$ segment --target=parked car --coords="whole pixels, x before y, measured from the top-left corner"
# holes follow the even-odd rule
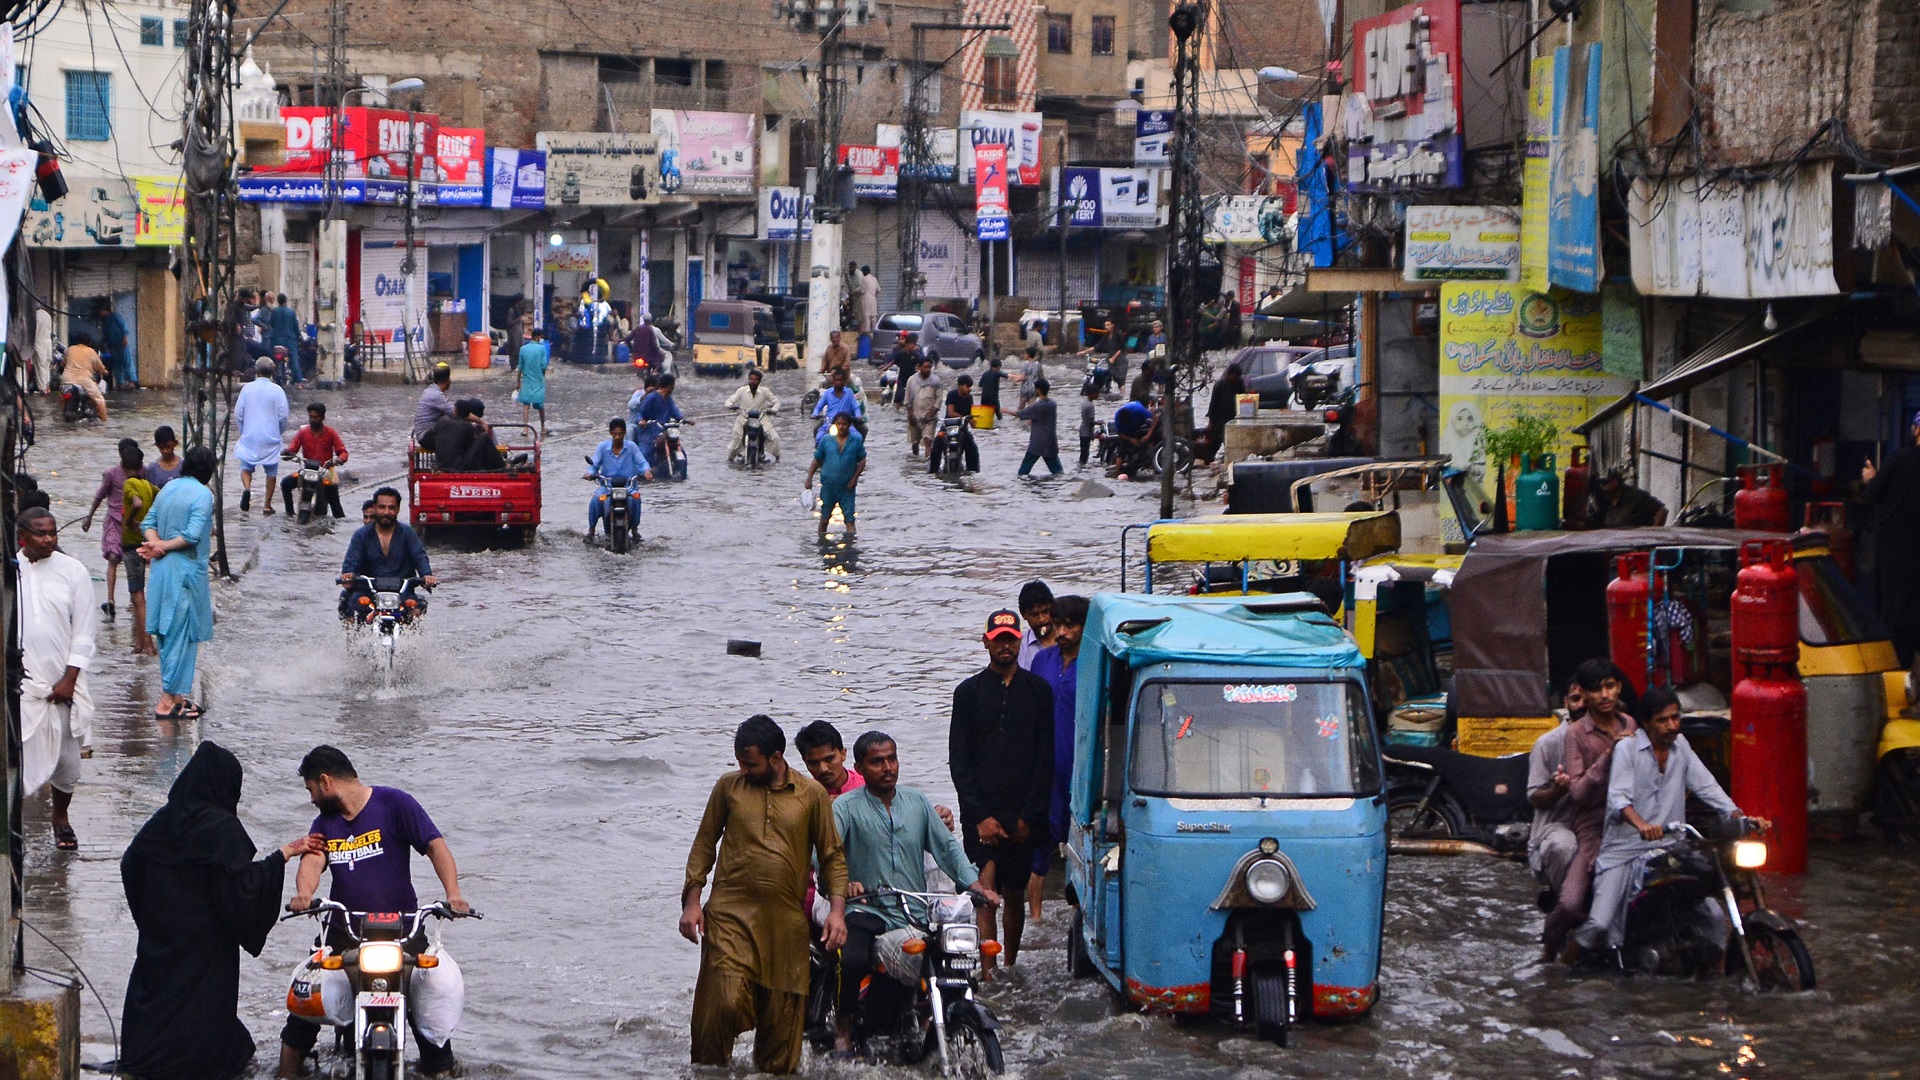
[[[878,366],[884,365],[898,335],[902,331],[915,333],[923,353],[929,358],[951,368],[962,369],[986,358],[983,343],[956,315],[940,312],[924,313],[891,313],[882,315],[877,325],[871,362]]]
[[[1230,362],[1239,364],[1250,392],[1259,394],[1261,408],[1286,408],[1292,399],[1294,378],[1310,368],[1320,374],[1338,374],[1338,389],[1351,386],[1354,378],[1352,345],[1340,345],[1324,348],[1271,344],[1245,347],[1235,355]]]

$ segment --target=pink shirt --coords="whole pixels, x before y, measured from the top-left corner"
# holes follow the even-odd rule
[[[832,798],[836,798],[851,791],[864,787],[864,777],[854,768],[845,768],[845,781],[838,789],[822,785]],[[816,890],[811,878],[804,899],[804,909],[811,914],[816,894]]]

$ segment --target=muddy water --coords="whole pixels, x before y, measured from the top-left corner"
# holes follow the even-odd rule
[[[449,837],[469,899],[489,917],[448,932],[469,979],[468,1010],[456,1045],[472,1076],[545,1078],[687,1075],[685,1031],[698,952],[674,932],[686,849],[711,780],[730,765],[729,732],[745,715],[765,710],[789,728],[824,717],[850,736],[880,726],[900,739],[904,781],[950,800],[944,750],[948,693],[980,662],[979,623],[1035,575],[1066,592],[1115,586],[1119,525],[1153,516],[1148,485],[1120,485],[1117,497],[1074,502],[1071,483],[1015,480],[1024,435],[1007,429],[981,435],[984,473],[959,484],[935,480],[905,457],[904,424],[885,408],[874,419],[858,542],[818,545],[795,497],[804,468],[799,375],[776,376],[788,460],[759,474],[725,468],[721,382],[689,378],[681,397],[692,416],[713,418],[688,431],[692,481],[644,490],[644,545],[624,558],[581,544],[587,492],[578,467],[631,389],[617,374],[556,371],[544,476],[546,525],[531,550],[433,553],[443,584],[425,629],[404,644],[395,688],[384,690],[367,655],[347,646],[331,614],[347,529],[235,515],[228,534],[239,581],[216,585],[219,639],[201,651],[208,717],[184,730],[160,730],[150,717],[159,682],[151,661],[132,661],[124,589],[91,684],[101,712],[74,812],[82,853],[55,856],[40,806],[28,815],[27,917],[72,953],[107,1001],[84,1006],[87,1060],[107,1059],[135,940],[118,881],[117,858],[201,736],[227,744],[249,769],[241,813],[262,849],[298,835],[312,816],[293,766],[318,741],[345,747],[366,779],[413,791]],[[1900,1075],[1915,1072],[1920,1040],[1911,1005],[1920,918],[1914,853],[1864,844],[1817,849],[1809,877],[1776,886],[1779,905],[1804,921],[1823,989],[1798,998],[1759,998],[1732,986],[1572,976],[1537,963],[1531,886],[1522,867],[1472,860],[1396,859],[1391,872],[1381,1004],[1365,1022],[1306,1028],[1285,1052],[1223,1030],[1131,1015],[1099,984],[1065,976],[1062,907],[1051,904],[1016,978],[990,991],[1015,1073],[1039,1077]],[[65,522],[83,512],[117,438],[177,420],[176,396],[121,397],[108,425],[70,428],[48,419],[29,461]],[[367,386],[325,396],[354,456],[348,511],[399,472],[415,392]],[[288,972],[308,938],[290,925],[242,965],[243,1012],[270,1066]],[[63,531],[66,548],[99,571],[97,536]],[[474,383],[503,420],[511,384],[495,376]],[[29,933],[29,963],[64,970],[67,962]],[[761,659],[726,656],[728,637],[763,641]],[[809,1061],[810,1076],[866,1076],[872,1071]],[[423,860],[415,871],[425,897],[438,894]]]

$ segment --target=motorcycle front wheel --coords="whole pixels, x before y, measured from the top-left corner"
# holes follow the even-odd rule
[[[386,1055],[369,1053],[363,1058],[359,1072],[359,1080],[402,1080],[396,1073],[393,1060]]]
[[[1426,798],[1425,784],[1405,784],[1390,787],[1388,794],[1388,824],[1387,835],[1389,840],[1426,840],[1459,838],[1466,834],[1465,813],[1454,798],[1445,792],[1435,792],[1431,798]]]
[[[1185,473],[1191,468],[1194,459],[1192,445],[1184,440],[1176,440],[1172,451],[1173,471],[1177,473]],[[1156,472],[1163,472],[1167,470],[1168,450],[1164,443],[1156,445],[1153,459]]]
[[[946,1033],[947,1041],[947,1075],[972,1078],[1000,1075],[1004,1073],[1004,1062],[997,1032],[983,1027],[971,1008],[955,1008],[949,1011]]]
[[[628,521],[623,517],[616,519],[615,515],[608,515],[608,535],[609,547],[612,552],[618,554],[625,554],[628,550],[630,534]]]
[[[1286,1047],[1289,1041],[1290,1023],[1286,976],[1284,970],[1263,970],[1253,974],[1250,979],[1255,1016],[1260,1037],[1280,1047]]]
[[[1792,993],[1813,990],[1816,984],[1813,964],[1810,954],[1797,933],[1791,930],[1782,930],[1762,924],[1748,923],[1745,927],[1746,945],[1759,979],[1759,990]]]

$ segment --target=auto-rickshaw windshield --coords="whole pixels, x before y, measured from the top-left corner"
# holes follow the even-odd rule
[[[1381,787],[1378,758],[1364,693],[1357,682],[1342,680],[1252,682],[1154,680],[1143,685],[1136,700],[1131,771],[1131,789],[1142,795],[1212,798],[1368,796]]]

